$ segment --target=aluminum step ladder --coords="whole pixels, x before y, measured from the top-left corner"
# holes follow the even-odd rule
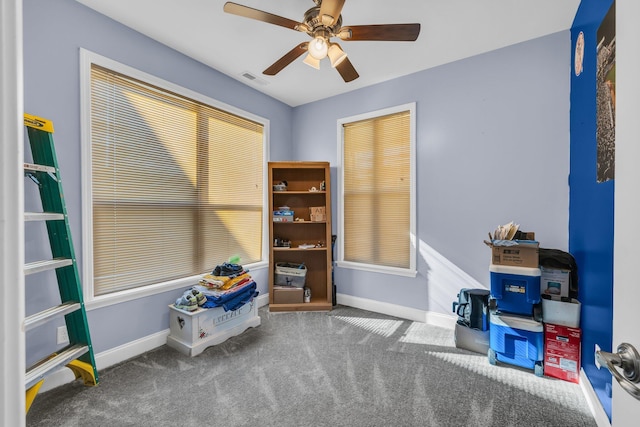
[[[46,376],[64,366],[70,368],[77,379],[82,378],[85,385],[98,385],[98,377],[82,293],[82,289],[73,246],[58,165],[53,140],[53,123],[48,120],[25,114],[24,119],[34,164],[24,163],[24,173],[38,186],[43,212],[25,212],[25,222],[36,221],[45,221],[52,259],[26,263],[24,267],[25,276],[55,269],[61,304],[26,317],[24,323],[25,331],[35,328],[64,315],[69,341],[69,345],[46,357],[27,369],[25,378],[26,400],[26,411],[28,412]]]

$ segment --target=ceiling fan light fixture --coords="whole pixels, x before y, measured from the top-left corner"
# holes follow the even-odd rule
[[[328,54],[331,64],[334,68],[347,58],[347,54],[343,51],[339,45],[333,42],[328,49]]]
[[[328,45],[327,41],[324,37],[320,36],[316,36],[309,44],[308,49],[310,55],[317,60],[321,60],[327,56],[328,49]]]
[[[306,64],[316,69],[320,69],[320,60],[317,59],[312,56],[310,52],[309,52],[303,61]]]

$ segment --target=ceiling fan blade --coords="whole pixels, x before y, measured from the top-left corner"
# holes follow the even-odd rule
[[[308,41],[300,44],[295,47],[274,63],[269,67],[263,71],[263,74],[272,76],[275,75],[304,53],[308,50]]]
[[[223,10],[228,13],[257,20],[295,30],[298,30],[300,23],[293,20],[256,9],[231,2],[227,2],[224,6]]]
[[[338,19],[341,13],[345,0],[323,0],[320,6],[319,17],[321,18],[322,24],[326,26],[330,26],[334,24]]]
[[[414,23],[412,24],[391,24],[369,25],[350,26],[342,27],[337,35],[343,40],[348,41],[361,41],[365,40],[380,41],[415,41],[420,33],[420,23]]]
[[[358,78],[359,75],[347,57],[342,61],[335,67],[342,77],[345,82],[350,82]]]

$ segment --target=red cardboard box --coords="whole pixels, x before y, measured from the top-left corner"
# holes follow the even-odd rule
[[[545,326],[544,338],[545,344],[544,371],[544,375],[575,383],[579,383],[581,348],[581,329],[547,323]]]

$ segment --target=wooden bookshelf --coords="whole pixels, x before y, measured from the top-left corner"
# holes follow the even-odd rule
[[[269,310],[273,312],[280,311],[327,311],[332,309],[331,256],[331,208],[330,185],[330,166],[328,162],[269,162],[268,168],[269,180],[269,210],[271,217],[269,229],[270,246],[269,257]],[[277,302],[275,292],[281,292],[275,285],[275,275],[276,263],[305,264],[307,271],[304,285],[311,291],[311,302]],[[289,207],[293,214],[292,222],[273,222],[273,212],[284,206]],[[312,219],[310,213],[310,207],[324,207],[325,216],[324,220]],[[274,190],[274,185],[287,182],[286,190]],[[276,239],[290,243],[289,247],[275,246]],[[313,246],[301,249],[301,245]]]

